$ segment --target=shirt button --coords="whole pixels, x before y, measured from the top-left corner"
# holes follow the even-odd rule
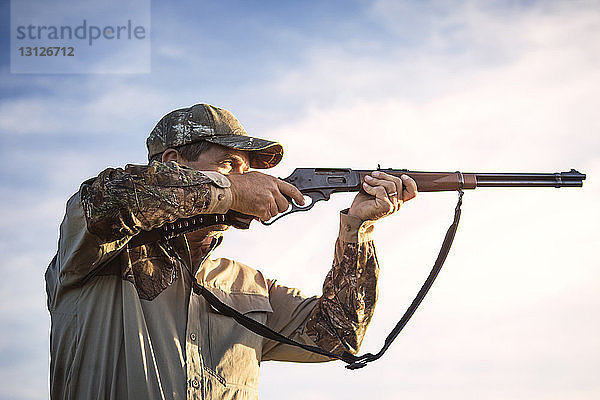
[[[190,339],[193,341],[197,340],[196,339],[196,335],[195,333],[191,333],[190,335]]]
[[[350,232],[352,228],[351,225],[347,224],[346,223],[345,228],[346,232]]]
[[[198,387],[199,389],[199,381],[197,379],[193,379],[195,380],[192,380],[192,386],[197,389]]]
[[[226,196],[225,195],[221,193],[220,195],[219,193],[217,197],[219,201],[224,200],[222,199]]]

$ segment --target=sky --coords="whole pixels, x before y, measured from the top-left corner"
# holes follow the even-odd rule
[[[575,168],[589,176],[581,189],[479,189],[465,193],[461,224],[444,269],[413,319],[382,359],[358,371],[347,371],[340,362],[315,365],[268,362],[261,366],[260,398],[278,400],[284,387],[287,399],[371,398],[376,399],[600,399],[600,304],[599,233],[600,124],[597,113],[600,91],[600,1],[277,1],[189,1],[149,3],[150,69],[140,73],[11,73],[10,42],[10,2],[0,0],[0,157],[5,163],[0,172],[0,248],[2,253],[0,289],[0,399],[43,399],[48,397],[49,317],[45,303],[44,270],[54,255],[65,204],[81,183],[106,168],[146,162],[145,139],[162,114],[203,101],[232,110],[251,135],[280,141],[287,150],[283,161],[269,173],[284,178],[297,167],[404,168],[415,170],[479,172],[560,172]],[[379,302],[361,352],[377,351],[426,278],[452,217],[456,193],[422,193],[393,216],[376,224],[375,239],[380,265]],[[238,259],[287,285],[318,295],[331,264],[339,211],[351,204],[351,194],[341,194],[305,213],[289,216],[269,227],[253,225],[249,231],[230,231],[214,256]],[[53,16],[68,12],[57,7]],[[111,58],[107,49],[98,54]]]

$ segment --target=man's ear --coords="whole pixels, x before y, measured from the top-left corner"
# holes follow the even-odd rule
[[[180,157],[178,151],[174,149],[170,148],[163,152],[161,160],[164,164],[165,163],[169,161],[174,161],[178,162]]]

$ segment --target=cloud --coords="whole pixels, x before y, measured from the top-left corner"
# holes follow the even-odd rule
[[[89,94],[85,96],[72,97],[67,95],[76,88],[59,89],[59,94],[38,95],[4,101],[0,106],[1,123],[0,130],[11,135],[41,134],[70,136],[80,134],[111,134],[120,135],[127,134],[133,130],[139,130],[141,120],[144,125],[148,125],[148,117],[149,111],[155,111],[157,116],[163,112],[165,104],[164,97],[161,93],[147,86],[127,84],[120,79],[116,79],[106,87],[99,87],[91,82],[86,82],[78,90],[85,89]],[[57,97],[61,101],[54,101]]]
[[[383,359],[361,371],[350,373],[339,364],[317,365],[264,364],[261,391],[263,398],[278,398],[281,385],[289,385],[288,399],[347,397],[398,398],[596,398],[600,392],[597,382],[599,351],[594,333],[600,328],[592,313],[598,307],[597,200],[600,188],[593,178],[600,173],[597,101],[599,92],[599,12],[595,2],[543,3],[518,6],[472,2],[450,7],[444,2],[421,4],[380,1],[365,4],[364,15],[357,15],[357,32],[350,38],[302,40],[302,31],[288,33],[295,55],[277,62],[259,53],[249,66],[219,57],[207,65],[197,47],[189,43],[171,47],[176,35],[158,41],[159,61],[149,76],[34,77],[19,96],[5,97],[0,104],[3,158],[8,166],[0,181],[4,203],[1,226],[5,252],[2,324],[34,332],[38,354],[15,355],[11,348],[27,348],[31,337],[4,330],[0,336],[5,365],[0,366],[0,381],[11,382],[0,397],[47,398],[43,382],[28,390],[31,364],[45,380],[46,360],[41,354],[48,338],[41,275],[52,252],[64,202],[80,182],[106,166],[144,159],[143,140],[158,118],[171,109],[205,98],[233,109],[251,133],[280,140],[286,147],[286,158],[272,174],[283,177],[299,166],[372,168],[376,166],[434,170],[554,171],[575,167],[589,174],[582,190],[478,190],[466,194],[461,225],[447,265],[413,321]],[[420,286],[434,258],[451,217],[456,194],[422,194],[396,216],[377,225],[376,234],[381,270],[379,306],[362,349],[375,351]],[[330,263],[337,226],[337,211],[347,206],[353,196],[340,194],[307,213],[290,216],[268,228],[253,226],[250,232],[232,231],[216,255],[236,258],[310,294],[317,294]],[[178,11],[156,30],[193,37],[195,26],[176,31]],[[229,61],[228,71],[238,72],[233,83],[217,67]],[[210,49],[228,45],[213,36],[207,39]],[[263,64],[262,74],[252,75]]]
[[[556,80],[556,76],[575,78],[582,67],[595,65],[594,56],[598,51],[592,38],[598,37],[597,22],[600,17],[597,8],[574,6],[566,10],[541,10],[536,6],[522,10],[499,10],[492,12],[470,1],[438,14],[428,8],[405,2],[383,2],[377,2],[368,12],[373,20],[392,31],[387,35],[368,33],[361,42],[353,39],[332,42],[320,41],[306,48],[301,55],[303,62],[282,70],[267,88],[266,97],[272,96],[287,105],[295,104],[294,99],[317,108],[339,105],[343,107],[359,102],[380,103],[388,99],[424,102],[461,90],[468,90],[482,84],[481,75],[490,78],[489,70],[510,67],[529,55],[539,64],[530,69],[537,83],[542,79]],[[413,32],[413,25],[418,26],[417,32],[423,31],[422,38],[415,46],[406,42],[405,32]],[[503,83],[513,86],[527,85],[528,76],[512,75],[520,79]],[[460,34],[446,34],[443,27],[451,24]],[[407,19],[414,20],[406,29],[403,21]]]

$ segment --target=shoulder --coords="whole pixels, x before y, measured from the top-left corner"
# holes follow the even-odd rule
[[[267,282],[261,272],[254,269],[244,264],[229,259],[219,258],[219,259],[206,261],[198,272],[196,276],[200,284],[223,302],[231,307],[244,314],[251,312],[273,312],[270,300],[269,290]]]
[[[230,293],[260,294],[258,295],[268,296],[268,286],[266,280],[261,272],[242,263],[232,260],[224,258],[219,258],[214,260],[207,260],[202,266],[197,275],[198,281],[206,287],[218,289]]]

